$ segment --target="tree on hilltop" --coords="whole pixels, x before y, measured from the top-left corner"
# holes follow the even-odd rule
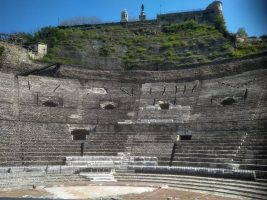
[[[244,38],[246,38],[248,35],[245,29],[246,28],[241,27],[243,28],[239,28],[236,35],[239,37]]]

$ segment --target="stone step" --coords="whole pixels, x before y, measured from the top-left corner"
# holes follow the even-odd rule
[[[159,174],[137,173],[117,173],[116,172],[115,177],[134,177],[138,178],[138,177],[142,178],[151,179],[172,180],[177,180],[194,182],[199,183],[210,183],[214,184],[217,183],[221,185],[241,186],[246,188],[250,188],[259,189],[265,191],[267,186],[267,183],[255,181],[248,181],[232,179],[219,178],[205,177],[194,176],[182,175]]]
[[[202,150],[194,149],[179,149],[179,151],[175,151],[175,153],[180,154],[184,154],[182,153],[189,154],[199,154],[197,153],[204,154],[235,154],[239,152],[241,150],[235,149],[237,150],[222,150],[224,149],[212,150],[208,149],[204,150],[200,149]],[[170,154],[166,154],[169,155],[170,155]],[[171,153],[171,151],[169,152]]]
[[[177,151],[182,150],[187,150],[185,149],[192,150],[238,150],[238,145],[226,146],[222,145],[222,146],[217,145],[219,146],[213,145],[215,146],[204,146],[206,145],[201,146],[197,145],[192,145],[194,146],[176,146],[175,150]]]
[[[267,155],[267,150],[258,150],[250,149],[246,149],[246,153],[249,154],[260,154]]]
[[[241,142],[242,140],[239,138],[234,140],[232,139],[217,139],[209,138],[208,141],[206,137],[206,139],[201,139],[191,138],[191,140],[180,140],[176,142],[178,146],[180,144],[186,145],[187,143],[187,145],[194,144],[206,144],[204,145],[217,143],[220,144],[234,144],[234,145]]]
[[[78,156],[73,156],[69,157],[66,157],[66,161],[68,162],[69,161],[73,162],[74,161],[119,161],[123,160],[123,157],[121,156],[82,156],[84,157]]]
[[[247,159],[266,159],[267,161],[267,154],[251,154],[245,153],[244,158]]]
[[[66,152],[62,151],[52,152],[45,151],[35,152],[31,152],[25,151],[21,152],[5,152],[0,154],[0,157],[9,159],[13,157],[20,158],[21,158],[23,154],[24,158],[25,156],[29,157],[42,156],[46,156],[49,154],[50,156],[50,154],[54,156],[80,156],[81,153],[80,150],[76,150],[78,151]],[[111,154],[113,155],[117,155],[118,151],[111,150],[107,151],[107,150],[102,152],[96,151],[85,151],[84,154],[85,156],[88,155],[96,154],[101,156],[102,154],[107,155]]]
[[[242,163],[241,165],[240,163],[239,169],[250,170],[256,170],[263,171],[267,171],[267,165],[252,164],[246,164]]]
[[[178,176],[174,178],[165,177],[164,175],[159,175],[155,176],[154,174],[149,177],[140,175],[136,176],[132,175],[133,176],[125,175],[127,176],[121,175],[116,175],[117,181],[136,182],[148,182],[155,183],[166,184],[172,187],[190,189],[200,190],[210,192],[214,192],[229,195],[231,195],[255,199],[265,199],[267,194],[266,185],[258,186],[250,185],[247,181],[242,184],[234,181],[230,182],[229,181],[225,183],[224,180],[214,180],[210,179],[208,180],[204,178],[197,181],[193,178],[189,177],[182,178]]]
[[[57,160],[58,161],[63,162],[63,161],[65,158],[65,156],[24,156],[26,157],[21,158],[23,157],[14,157],[14,159],[18,159],[25,162],[32,161],[53,161]],[[4,162],[5,161],[7,160],[5,159],[0,157],[0,161]],[[13,158],[9,158],[9,160],[8,161],[12,159]]]
[[[133,161],[157,161],[157,158],[155,157],[136,156],[125,155],[127,156],[125,157],[123,153],[123,155],[111,156],[82,156],[84,157],[78,156],[74,156],[66,157],[66,162],[71,161],[122,161],[122,162],[126,159],[128,163],[127,157]]]
[[[4,161],[0,162],[0,166],[22,166],[26,165],[24,166],[35,165],[61,165],[64,163],[61,161],[56,160],[44,161],[28,161],[14,160],[10,160],[12,161],[8,161],[6,162]]]
[[[198,162],[208,162],[213,163],[211,162],[218,163],[229,163],[233,161],[233,159],[231,158],[227,158],[219,157],[219,156],[216,158],[209,158],[193,157],[176,157],[176,155],[173,159],[173,162],[180,161]],[[161,158],[160,161],[168,161],[171,159],[169,158]]]
[[[267,184],[267,171],[264,171],[258,170],[254,172],[256,173],[256,179],[261,179],[261,181]]]
[[[244,160],[243,158],[241,164],[248,164],[263,165],[267,165],[267,159],[249,159],[245,158]]]
[[[66,165],[69,166],[86,166],[91,167],[89,166],[96,167],[109,167],[113,168],[115,164],[114,163],[113,161],[72,161],[70,162],[66,162]]]
[[[214,152],[213,154],[209,153],[204,154],[206,153],[175,153],[174,156],[177,157],[191,157],[206,158],[232,158],[236,157],[237,154],[232,154],[218,153]]]
[[[92,182],[114,182],[118,181],[114,178],[114,175],[110,173],[111,174],[103,173],[80,173],[80,176],[84,177],[88,179]]]
[[[232,169],[232,164],[230,163],[223,163],[201,162],[184,161],[173,161],[172,164],[172,166],[179,166],[192,167],[196,167],[213,168],[219,168],[228,169]],[[169,166],[170,161],[158,161],[158,165],[161,166]]]
[[[70,175],[72,174],[65,175],[55,174],[55,175],[35,176],[31,176],[19,178],[0,179],[0,189],[21,189],[25,188],[32,189],[34,184],[34,186],[46,186],[48,186],[46,187],[61,185],[65,183],[71,182],[74,184],[77,182],[87,182],[88,180],[78,175]]]

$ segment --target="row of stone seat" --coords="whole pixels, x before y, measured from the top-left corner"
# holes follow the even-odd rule
[[[27,141],[27,135],[23,140],[23,142],[18,142],[16,143],[8,141],[1,141],[0,165],[4,166],[13,165],[19,165],[19,163],[28,165],[33,164],[62,164],[65,156],[81,155],[81,142],[85,143],[84,148],[84,155],[115,155],[119,152],[125,151],[124,150],[125,139],[120,142],[118,139],[110,140],[102,140],[99,138],[85,141],[76,142],[78,141],[67,140],[63,139],[58,141],[53,136],[49,139],[46,138],[46,135],[43,140],[39,135],[39,138],[31,140],[30,137]],[[10,148],[11,144],[15,152],[10,152]],[[53,154],[50,152],[57,152]],[[52,138],[54,140],[49,140]],[[123,137],[125,138],[125,134]]]
[[[144,155],[157,156],[159,159],[159,165],[185,166],[217,168],[234,169],[236,168],[252,170],[260,170],[267,171],[267,166],[266,157],[267,148],[265,144],[266,136],[264,132],[255,130],[257,131],[246,137],[249,139],[244,140],[245,132],[241,131],[233,131],[207,132],[196,133],[192,135],[192,140],[177,141],[174,153],[170,147],[167,151],[163,148],[169,146],[170,141],[166,140],[165,146],[163,142],[160,147],[156,141],[142,141],[138,140],[132,142],[134,155]],[[155,151],[156,148],[162,148],[162,151]],[[173,152],[173,158],[170,157]],[[157,147],[153,148],[153,146]]]
[[[88,180],[76,174],[41,174],[27,173],[27,176],[23,176],[22,172],[21,174],[20,172],[20,176],[7,176],[1,177],[0,175],[0,190],[5,189],[32,189],[33,187],[44,186],[48,187],[49,186],[59,186],[65,184],[71,183],[73,184],[82,183],[86,183],[89,181]]]
[[[167,185],[172,188],[176,188],[188,190],[203,191],[221,195],[235,198],[248,199],[262,199],[260,200],[266,199],[267,193],[267,184],[262,182],[255,182],[235,180],[216,178],[210,178],[191,176],[174,175],[154,174],[122,173],[120,174],[118,173],[114,175],[116,179],[121,182],[132,182],[130,183],[138,182],[145,183],[149,182],[151,184],[160,184]]]
[[[235,131],[231,132],[227,131],[225,132],[205,132],[193,135],[191,141],[179,141],[177,144],[172,162],[173,166],[186,166],[186,164],[196,166],[215,167],[224,167],[229,168],[232,164],[241,163],[243,168],[247,163],[251,168],[251,164],[260,165],[265,164],[260,158],[264,158],[264,154],[266,150],[264,143],[254,139],[249,142],[242,141],[243,132]],[[174,132],[166,132],[166,134],[159,131],[157,132],[140,132],[134,133],[130,131],[120,130],[115,134],[105,132],[106,128],[103,128],[103,133],[91,133],[84,143],[84,155],[115,155],[119,152],[124,152],[126,147],[130,147],[132,153],[136,155],[148,155],[159,156],[159,164],[165,165],[169,165],[173,141],[175,137]],[[50,137],[45,134],[43,135],[38,135],[38,138],[27,138],[30,136],[26,135],[23,139],[23,143],[17,145],[19,152],[14,158],[16,162],[18,158],[23,158],[23,162],[31,162],[36,163],[36,161],[45,162],[56,160],[59,158],[62,160],[64,156],[79,155],[81,150],[80,143],[65,138],[65,135],[57,135],[56,138],[52,135]],[[239,155],[241,151],[239,148],[242,144],[243,142],[243,147],[246,147],[246,151],[253,150],[250,154],[246,154],[251,157],[243,159],[243,162],[234,162],[232,158],[241,159]],[[11,141],[0,141],[5,147],[0,151],[5,153],[0,156],[0,160],[7,161],[9,145]],[[254,153],[258,153],[262,150],[263,156],[259,158],[253,157]],[[58,154],[54,153],[47,156],[52,151],[60,153]],[[132,141],[128,141],[131,135],[133,137]],[[264,169],[261,165],[259,169]],[[154,154],[155,149],[158,153]],[[70,154],[64,153],[62,152],[69,152]],[[22,152],[24,156],[20,156]],[[34,151],[38,154],[33,154]],[[12,147],[16,148],[16,145]]]

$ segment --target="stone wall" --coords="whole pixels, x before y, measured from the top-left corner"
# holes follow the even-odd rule
[[[172,13],[159,15],[157,16],[157,20],[162,24],[166,24],[181,23],[190,20],[194,20],[200,23],[206,23],[213,22],[214,20],[214,14],[213,12],[204,10],[205,11],[194,11],[190,12]]]

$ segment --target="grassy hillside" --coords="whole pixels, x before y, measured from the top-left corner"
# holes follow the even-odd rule
[[[121,25],[115,25],[95,26],[80,28],[70,28],[50,27],[44,28],[37,32],[32,40],[47,43],[49,47],[48,55],[42,60],[46,62],[59,62],[65,64],[81,65],[86,67],[97,68],[106,67],[97,65],[108,65],[110,60],[116,60],[120,68],[129,69],[137,69],[143,65],[152,65],[167,62],[171,62],[177,65],[207,62],[236,57],[240,57],[267,49],[266,42],[245,42],[235,46],[235,42],[217,29],[211,25],[198,24],[196,21],[189,21],[184,23],[161,26],[150,25],[137,27],[125,27]],[[101,64],[92,61],[101,60],[106,60]]]

